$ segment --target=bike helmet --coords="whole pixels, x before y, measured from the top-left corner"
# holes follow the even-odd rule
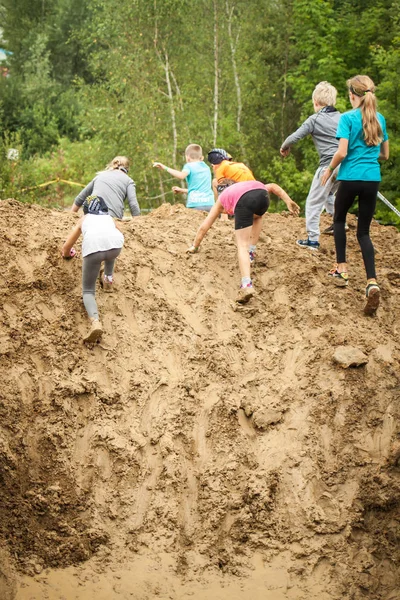
[[[211,164],[216,165],[220,164],[223,160],[232,160],[232,158],[224,149],[220,148],[213,148],[208,154],[208,160]]]

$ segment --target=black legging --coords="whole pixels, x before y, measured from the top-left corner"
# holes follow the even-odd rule
[[[337,263],[346,263],[346,236],[345,227],[346,215],[353,204],[357,195],[359,208],[358,213],[357,237],[361,250],[366,272],[367,279],[376,278],[375,265],[375,254],[373,245],[369,235],[370,225],[375,211],[377,195],[380,181],[340,181],[339,189],[336,194],[335,202],[334,225],[334,236],[336,249]]]

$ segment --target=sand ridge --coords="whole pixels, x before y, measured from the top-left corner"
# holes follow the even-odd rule
[[[319,253],[299,248],[293,242],[304,234],[304,220],[281,214],[267,214],[253,274],[257,295],[246,307],[233,302],[239,282],[232,222],[217,222],[196,255],[184,254],[204,215],[168,203],[146,216],[122,223],[126,244],[116,266],[116,294],[96,294],[105,332],[101,343],[86,348],[82,341],[88,323],[81,300],[81,258],[63,262],[58,250],[77,218],[73,214],[0,200],[1,283],[0,360],[2,379],[0,441],[0,548],[6,567],[0,571],[0,587],[6,600],[57,599],[233,598],[319,600],[342,598],[395,600],[399,582],[399,466],[393,451],[399,438],[400,358],[400,263],[399,234],[394,228],[372,225],[383,303],[374,319],[363,316],[364,272],[355,233],[355,217],[350,217],[349,246],[350,284],[347,289],[332,288],[326,274],[334,261],[334,239],[324,236]],[[358,347],[369,358],[366,366],[345,370],[333,362],[334,351],[341,345]]]

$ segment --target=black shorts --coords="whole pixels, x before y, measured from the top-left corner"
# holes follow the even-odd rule
[[[269,196],[267,191],[262,189],[254,189],[243,194],[236,205],[234,213],[235,221],[235,230],[246,228],[253,225],[254,214],[260,216],[264,215],[269,206]]]

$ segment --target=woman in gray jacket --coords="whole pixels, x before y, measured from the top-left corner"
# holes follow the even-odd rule
[[[108,207],[108,214],[113,217],[118,219],[122,219],[124,214],[124,201],[127,199],[132,216],[140,216],[140,210],[136,196],[136,190],[134,181],[128,176],[129,166],[129,159],[125,156],[116,156],[107,166],[105,170],[98,173],[94,179],[83,189],[75,199],[71,209],[72,212],[77,212],[84,202],[90,196],[97,196],[104,199]]]

